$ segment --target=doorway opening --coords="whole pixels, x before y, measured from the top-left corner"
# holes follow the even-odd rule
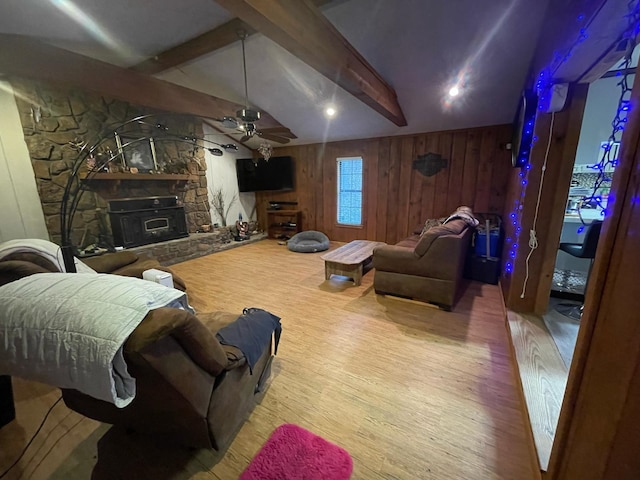
[[[611,182],[607,181],[598,185],[598,165],[606,149],[610,150],[610,158],[617,161],[620,143],[608,141],[612,131],[612,120],[616,115],[621,93],[620,81],[624,76],[623,59],[597,80],[590,84],[580,134],[567,201],[565,206],[563,226],[554,271],[550,297],[547,311],[543,316],[544,323],[552,336],[568,372],[573,356],[577,339],[587,283],[595,255],[601,225],[609,197]],[[629,88],[633,87],[640,49],[636,47],[632,56],[631,71],[626,77]],[[607,178],[611,179],[615,173],[615,166],[609,165],[604,171]],[[593,194],[600,200],[585,202],[585,198]]]

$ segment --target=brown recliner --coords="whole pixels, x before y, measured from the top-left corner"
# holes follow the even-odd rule
[[[421,235],[414,235],[394,245],[380,246],[375,248],[373,254],[373,265],[375,269],[374,286],[376,293],[396,295],[435,304],[446,310],[450,310],[457,300],[462,280],[465,259],[469,247],[473,229],[468,227],[464,220],[454,219],[443,225],[432,227]]]
[[[186,311],[170,308],[161,308],[150,312],[125,343],[124,356],[130,373],[136,380],[136,396],[129,405],[121,409],[110,403],[90,397],[75,390],[62,389],[64,401],[68,407],[86,416],[106,423],[117,424],[188,446],[225,450],[260,398],[270,374],[271,342],[266,344],[252,374],[242,352],[234,347],[220,344],[214,334],[219,329],[237,319],[238,315],[221,312],[201,314],[197,318]]]
[[[215,335],[218,330],[236,320],[239,315],[222,312],[205,313],[195,316],[186,311],[172,308],[159,308],[148,313],[124,344],[124,356],[130,373],[136,380],[136,396],[130,404],[121,409],[112,404],[89,396],[75,390],[62,389],[64,400],[68,407],[86,416],[103,422],[120,425],[192,447],[214,448],[220,452],[226,449],[266,388],[272,357],[272,341],[265,342],[262,352],[251,373],[244,354],[236,347],[219,344]],[[15,255],[10,259],[0,261],[0,286],[32,274],[58,271],[49,261],[37,259],[35,264],[29,255]]]

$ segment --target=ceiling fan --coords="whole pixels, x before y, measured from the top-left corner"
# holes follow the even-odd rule
[[[216,120],[220,122],[223,127],[238,130],[238,134],[243,134],[239,141],[243,143],[255,136],[282,144],[289,143],[291,139],[298,138],[287,128],[282,126],[262,129],[258,129],[255,124],[260,120],[261,112],[249,107],[247,74],[245,50],[245,40],[248,34],[243,30],[238,30],[238,35],[241,41],[242,47],[243,69],[244,76],[245,98],[244,108],[236,111],[236,117],[228,116]]]

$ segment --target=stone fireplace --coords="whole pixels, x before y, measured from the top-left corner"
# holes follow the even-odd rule
[[[202,138],[202,123],[198,118],[153,112],[148,109],[117,100],[78,90],[61,88],[24,79],[11,79],[22,124],[24,137],[29,151],[50,239],[58,244],[61,240],[60,223],[60,205],[80,141],[92,142],[107,125],[119,124],[136,116],[153,113],[173,132],[196,138]],[[114,236],[109,209],[110,202],[131,198],[172,197],[176,199],[175,207],[184,212],[187,233],[195,233],[204,225],[211,225],[211,220],[203,149],[184,142],[174,141],[158,141],[154,143],[158,170],[153,173],[133,173],[128,171],[97,173],[87,184],[89,190],[82,195],[72,225],[72,242],[79,248],[94,244],[113,245]],[[104,143],[113,151],[117,151],[116,137]],[[161,232],[164,228],[157,224],[152,231]]]

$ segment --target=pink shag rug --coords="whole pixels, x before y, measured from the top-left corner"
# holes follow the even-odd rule
[[[284,424],[276,429],[238,480],[346,480],[350,478],[353,466],[349,453],[340,447],[296,425],[290,424]]]

